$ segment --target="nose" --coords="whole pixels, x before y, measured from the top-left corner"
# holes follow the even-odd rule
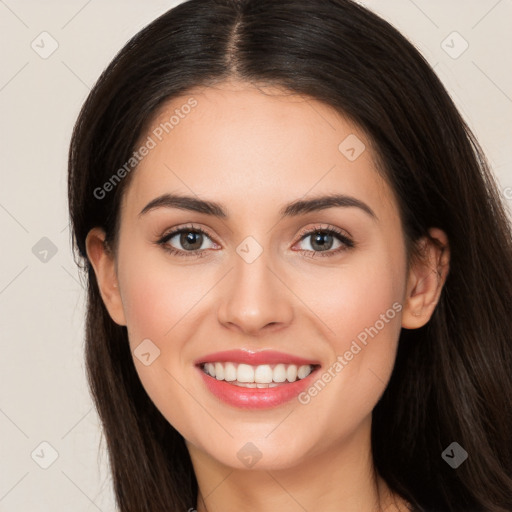
[[[221,297],[217,311],[218,321],[224,326],[248,335],[257,336],[267,332],[276,331],[284,328],[291,323],[294,314],[292,301],[293,294],[288,287],[285,276],[278,269],[274,270],[267,255],[268,251],[263,251],[259,257],[250,263],[235,253],[234,258],[234,267],[229,274],[220,292]]]

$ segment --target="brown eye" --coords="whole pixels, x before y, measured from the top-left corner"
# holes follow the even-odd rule
[[[309,243],[305,244],[306,248],[301,250],[300,252],[306,255],[311,255],[315,256],[319,255],[324,256],[332,256],[349,249],[355,246],[354,242],[347,236],[335,228],[323,228],[315,228],[304,233],[303,232],[300,243],[309,239]]]
[[[166,251],[179,256],[197,256],[200,254],[205,255],[206,248],[207,249],[216,247],[207,233],[200,228],[186,227],[180,227],[182,228],[176,229],[165,235],[159,240],[156,243],[163,246]],[[204,245],[209,239],[210,245],[205,247]]]
[[[187,250],[200,250],[203,240],[203,234],[193,231],[182,231],[179,235],[179,243]]]
[[[313,234],[307,236],[306,239],[308,238],[311,240],[309,245],[315,250],[323,251],[331,249],[335,241],[334,236],[328,233],[316,232]]]

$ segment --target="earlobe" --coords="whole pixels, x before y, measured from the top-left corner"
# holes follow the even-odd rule
[[[448,275],[450,258],[449,243],[447,235],[441,230],[437,228],[431,228],[428,232],[435,241],[425,238],[420,242],[423,246],[423,258],[419,261],[415,261],[410,267],[402,316],[402,328],[415,329],[423,326],[429,321],[435,309]]]
[[[86,239],[86,247],[88,258],[94,270],[102,299],[113,321],[120,325],[126,325],[124,311],[116,272],[114,256],[105,244],[105,233],[103,229],[97,227],[90,230]]]

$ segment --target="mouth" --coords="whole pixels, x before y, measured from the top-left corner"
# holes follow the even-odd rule
[[[199,366],[205,374],[220,381],[224,381],[239,387],[265,389],[281,386],[301,380],[309,376],[320,365],[300,365],[279,363],[277,364],[266,364],[255,366],[243,363],[229,362],[208,362]]]
[[[321,365],[317,362],[273,351],[266,351],[254,352],[237,350],[217,353],[206,357],[195,363],[208,391],[223,402],[234,407],[248,409],[259,409],[276,407],[290,401],[311,384]]]

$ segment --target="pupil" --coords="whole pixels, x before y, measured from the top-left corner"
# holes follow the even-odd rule
[[[196,237],[200,237],[201,235],[200,233],[190,232],[185,233],[187,234],[183,233],[181,238],[181,242],[184,247],[187,247],[187,245],[194,245],[194,242],[197,246],[197,240],[193,241]],[[192,250],[199,248],[197,247],[191,247]],[[201,246],[201,242],[199,242],[199,247]]]
[[[314,247],[315,244],[318,244],[320,249],[324,249],[325,250],[328,245],[327,249],[330,248],[330,243],[332,242],[332,235],[331,235],[324,233],[317,233],[314,238],[314,241],[312,245]],[[323,242],[320,240],[324,238],[327,238],[327,242]]]

